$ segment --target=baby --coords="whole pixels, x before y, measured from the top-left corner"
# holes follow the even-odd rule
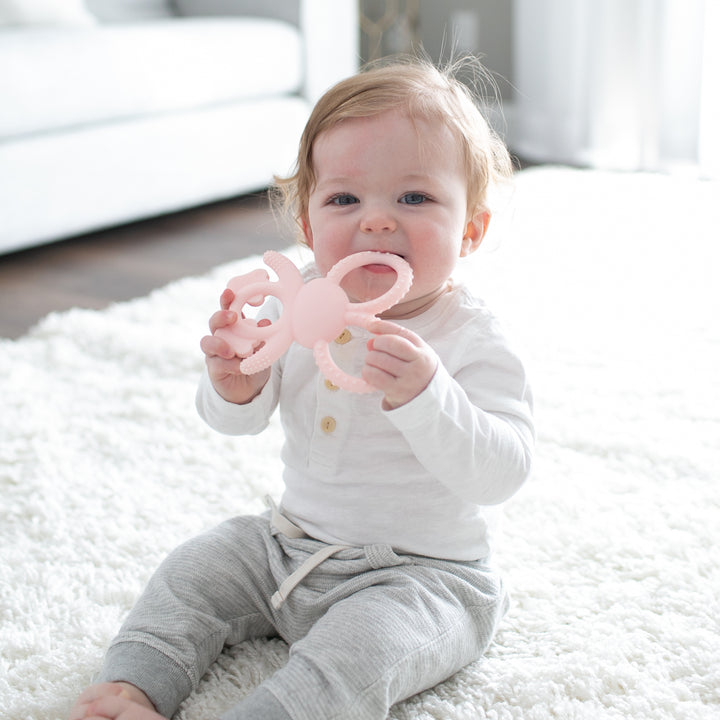
[[[324,718],[384,719],[391,705],[436,684],[482,656],[508,606],[502,579],[490,563],[492,508],[512,496],[528,477],[533,449],[532,399],[523,368],[486,305],[450,278],[458,261],[479,248],[489,224],[488,189],[511,174],[510,158],[459,80],[425,62],[414,60],[370,68],[328,90],[315,107],[302,137],[295,174],[277,183],[315,257],[305,279],[324,275],[340,259],[365,249],[398,255],[410,264],[414,278],[408,295],[365,329],[349,327],[334,342],[333,358],[348,374],[359,375],[378,391],[364,396],[345,392],[320,375],[310,350],[295,344],[270,368],[249,376],[239,370],[240,359],[215,332],[237,321],[227,289],[201,343],[207,367],[196,397],[200,414],[214,429],[227,434],[259,434],[278,406],[284,432],[284,492],[280,504],[261,516],[235,517],[175,550],[157,571],[108,650],[98,681],[80,696],[70,717],[151,720],[171,716],[226,646],[254,638],[279,636],[291,644],[288,663],[223,715],[222,719],[318,720]],[[372,264],[349,272],[342,285],[351,301],[367,301],[387,291],[397,276],[388,266]],[[275,320],[282,308],[265,304],[265,322]]]

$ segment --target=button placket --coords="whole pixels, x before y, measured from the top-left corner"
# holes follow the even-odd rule
[[[316,390],[317,404],[309,456],[311,464],[326,473],[337,467],[342,460],[347,433],[351,432],[354,394],[343,390],[322,375],[318,375]],[[365,344],[362,330],[358,329],[358,335],[346,328],[331,344],[331,351],[337,364],[351,374],[357,374],[362,366]]]
[[[324,416],[320,422],[320,426],[323,432],[327,434],[332,434],[335,430],[337,426],[337,421],[331,416]]]
[[[340,334],[339,336],[335,338],[334,342],[339,345],[344,345],[348,343],[353,337],[349,329],[345,328]]]

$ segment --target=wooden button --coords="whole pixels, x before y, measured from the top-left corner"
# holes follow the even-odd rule
[[[336,385],[330,380],[326,378],[324,382],[326,388],[329,390],[333,391],[337,391],[340,387]]]
[[[329,434],[333,432],[336,428],[336,420],[330,416],[326,416],[320,421],[321,428],[325,433]]]
[[[334,342],[340,345],[343,345],[349,342],[352,338],[350,331],[346,328],[335,340]]]

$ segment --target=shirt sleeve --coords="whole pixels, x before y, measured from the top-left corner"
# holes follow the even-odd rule
[[[199,414],[204,421],[214,429],[221,433],[229,435],[253,435],[258,434],[266,428],[278,401],[279,387],[279,377],[277,372],[273,371],[270,378],[259,394],[249,403],[241,405],[229,402],[220,396],[212,385],[206,369],[201,378],[196,395],[196,406]]]
[[[404,405],[387,412],[387,417],[403,434],[421,464],[443,484],[461,498],[479,505],[493,505],[503,502],[513,495],[529,475],[534,445],[534,427],[532,417],[532,398],[521,363],[508,349],[495,347],[491,353],[477,358],[451,374],[441,360],[429,386],[414,399]]]

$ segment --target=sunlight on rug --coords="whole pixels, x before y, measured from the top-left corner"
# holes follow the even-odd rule
[[[525,348],[537,401],[538,456],[532,479],[506,507],[498,563],[505,569],[514,605],[486,657],[440,685],[391,709],[392,720],[517,720],[629,718],[707,720],[720,717],[720,499],[720,321],[720,185],[670,177],[539,168],[519,174],[512,199],[497,216],[483,248],[461,265],[458,275],[486,299]],[[278,421],[258,438],[227,438],[212,432],[195,415],[194,392],[203,363],[198,343],[227,278],[261,264],[254,258],[220,267],[206,276],[183,279],[146,297],[98,311],[75,310],[48,316],[22,340],[0,342],[0,717],[4,720],[60,720],[98,667],[104,649],[158,562],[177,544],[233,514],[261,512],[263,494],[281,494]],[[207,720],[227,709],[286,661],[288,648],[278,639],[229,647],[176,716],[179,720]]]

